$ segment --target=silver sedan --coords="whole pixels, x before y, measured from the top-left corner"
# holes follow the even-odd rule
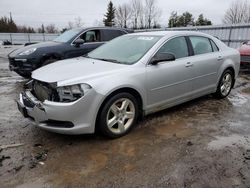
[[[25,85],[25,90],[20,94],[20,98],[17,102],[19,109],[25,117],[32,119],[38,127],[54,132],[66,134],[74,134],[93,133],[97,130],[106,135],[113,138],[122,136],[129,132],[136,123],[139,117],[162,110],[207,94],[213,94],[218,98],[223,98],[229,95],[239,71],[240,61],[240,56],[238,51],[228,47],[219,40],[209,35],[196,32],[180,31],[164,31],[162,32],[150,32],[129,34],[117,38],[93,51],[86,56],[73,59],[64,60],[48,65],[37,70],[32,73],[32,80]]]

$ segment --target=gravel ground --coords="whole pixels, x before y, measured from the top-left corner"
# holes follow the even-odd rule
[[[181,105],[149,116],[140,122],[130,134],[119,139],[111,140],[95,135],[66,136],[43,131],[34,126],[32,122],[23,118],[17,109],[15,102],[25,80],[14,73],[8,70],[8,62],[5,55],[13,49],[0,47],[0,146],[12,144],[22,144],[16,147],[0,149],[0,187],[17,187],[22,188],[37,187],[129,187],[243,187],[250,187],[250,81],[250,74],[246,72],[240,75],[234,88],[228,98],[221,100],[215,99],[211,96],[206,96]]]

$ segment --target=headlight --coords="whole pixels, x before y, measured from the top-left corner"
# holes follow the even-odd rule
[[[22,56],[23,55],[29,55],[36,51],[38,49],[36,48],[33,48],[29,49],[23,52],[22,52],[18,54]]]
[[[72,102],[80,98],[88,93],[88,92],[92,87],[90,85],[86,84],[76,84],[78,85],[74,85],[68,86],[58,87],[57,90],[60,102]]]

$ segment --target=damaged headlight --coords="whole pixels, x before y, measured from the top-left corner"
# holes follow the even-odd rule
[[[57,89],[58,94],[60,102],[72,102],[80,98],[88,93],[88,92],[92,87],[90,85],[86,84],[77,84],[75,85],[59,87]]]
[[[25,55],[29,55],[36,51],[38,49],[36,48],[33,48],[29,49],[18,54],[21,56]]]

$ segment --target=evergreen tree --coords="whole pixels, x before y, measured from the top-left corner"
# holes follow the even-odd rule
[[[205,18],[204,18],[203,14],[200,14],[198,18],[195,23],[197,26],[203,26],[208,25],[212,25],[212,23],[209,19]]]
[[[18,31],[17,26],[13,20],[11,16],[10,18],[5,17],[1,17],[0,20],[0,32],[16,32]]]
[[[209,19],[205,18],[204,18],[203,14],[200,14],[197,20],[195,21],[194,22],[194,18],[192,14],[188,12],[184,12],[183,14],[179,16],[177,13],[178,12],[173,11],[170,16],[168,23],[168,26],[169,28],[174,27],[184,27],[198,25],[196,26],[212,25],[212,23]]]
[[[114,8],[113,4],[111,0],[108,5],[107,11],[105,15],[104,16],[105,18],[103,20],[105,26],[114,26],[115,12],[115,6]]]
[[[190,25],[194,25],[194,19],[192,14],[188,12],[184,12],[181,16],[178,17],[177,26],[178,27],[185,27]]]
[[[171,15],[169,19],[168,26],[169,28],[173,27],[177,27],[177,25],[178,17],[177,12],[173,11],[172,13],[171,11]]]

